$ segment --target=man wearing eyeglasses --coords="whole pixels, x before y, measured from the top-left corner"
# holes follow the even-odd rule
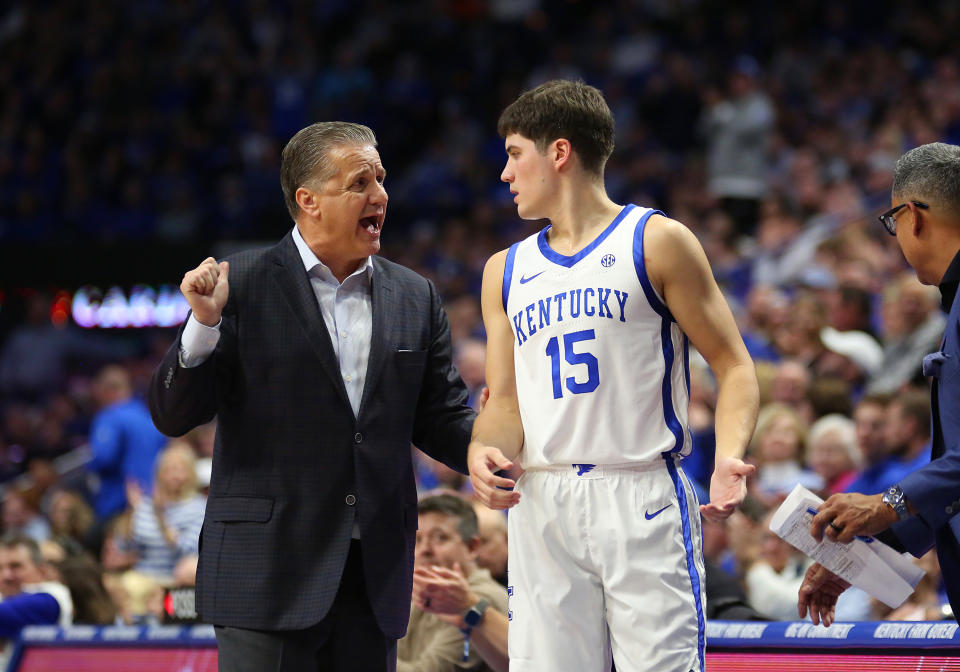
[[[960,427],[960,301],[954,301],[960,282],[960,147],[943,143],[930,143],[909,151],[897,161],[893,179],[891,208],[878,217],[889,234],[895,236],[904,255],[922,283],[940,286],[943,310],[949,314],[940,350],[923,358],[923,373],[932,379],[932,450],[930,463],[908,475],[880,495],[868,496],[854,493],[833,495],[821,506],[811,525],[811,534],[818,540],[824,538],[847,544],[857,535],[873,535],[902,552],[907,550],[918,558],[935,545],[950,604],[945,606],[940,616],[960,618]],[[801,618],[809,611],[812,623],[832,624],[838,595],[850,585],[816,563],[808,571],[799,591],[798,608]]]

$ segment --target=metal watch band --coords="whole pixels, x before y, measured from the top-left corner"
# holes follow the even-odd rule
[[[903,491],[899,486],[893,485],[882,495],[882,501],[893,509],[897,514],[898,518],[902,520],[908,516],[908,512]]]

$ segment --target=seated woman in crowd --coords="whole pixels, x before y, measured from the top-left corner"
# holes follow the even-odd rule
[[[760,410],[754,435],[748,447],[748,458],[758,466],[751,488],[751,494],[768,507],[778,505],[798,483],[812,490],[819,490],[823,485],[822,477],[804,466],[802,462],[802,450],[806,434],[806,425],[797,413],[789,406],[779,403],[770,403]]]
[[[158,455],[154,489],[151,496],[142,495],[134,505],[129,546],[139,556],[133,569],[157,578],[164,583],[170,583],[176,566],[181,559],[198,553],[199,536],[205,510],[205,497],[198,492],[195,464],[196,460],[192,447],[184,441],[174,440]]]

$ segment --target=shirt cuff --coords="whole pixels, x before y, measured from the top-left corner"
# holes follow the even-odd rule
[[[215,349],[220,337],[219,329],[222,319],[212,327],[204,325],[197,320],[195,316],[191,313],[180,339],[179,362],[182,368],[192,368],[203,364]]]

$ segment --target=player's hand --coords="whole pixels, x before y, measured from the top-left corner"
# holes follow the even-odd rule
[[[224,261],[219,263],[212,257],[208,257],[196,268],[186,273],[181,283],[180,288],[194,315],[199,322],[207,326],[214,326],[219,323],[222,311],[228,296],[228,283],[229,263]]]
[[[473,442],[469,448],[467,463],[473,487],[478,499],[490,509],[507,509],[517,504],[520,500],[520,494],[512,490],[516,484],[514,480],[497,476],[494,472],[498,470],[507,470],[513,468],[513,463],[505,457],[501,451],[495,447]]]
[[[417,567],[414,571],[412,600],[414,605],[423,611],[434,614],[443,620],[457,627],[462,627],[463,614],[480,599],[472,592],[459,564],[455,563],[452,569],[435,565],[427,567]]]
[[[849,583],[831,572],[818,563],[814,563],[807,571],[798,593],[798,612],[800,619],[805,618],[809,610],[811,622],[816,626],[822,622],[825,627],[829,627],[834,621],[836,604],[840,594],[850,587]]]
[[[893,508],[882,502],[882,495],[866,495],[855,493],[839,493],[831,496],[819,507],[818,512],[812,519],[810,533],[819,543],[825,535],[829,540],[839,543],[849,543],[858,535],[870,536],[885,530],[899,519]]]
[[[747,477],[755,471],[756,467],[745,463],[738,458],[726,457],[719,457],[716,462],[710,485],[710,503],[700,506],[700,511],[703,516],[715,522],[719,522],[729,517],[745,498],[747,489]]]

